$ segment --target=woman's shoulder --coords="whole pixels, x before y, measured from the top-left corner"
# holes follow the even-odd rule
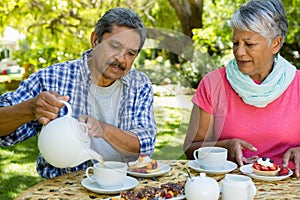
[[[225,67],[221,67],[221,68],[216,69],[206,74],[203,78],[204,81],[210,81],[208,82],[214,81],[214,82],[219,80],[223,80],[225,78],[226,74],[226,72]]]
[[[295,82],[299,84],[300,84],[300,70],[297,69],[295,75],[293,83],[294,82],[295,84]]]
[[[300,70],[296,70],[295,76],[293,82],[292,83],[293,85],[297,85],[300,86]]]

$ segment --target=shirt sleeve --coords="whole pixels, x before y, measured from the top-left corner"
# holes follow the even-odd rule
[[[207,82],[206,84],[207,79],[205,76],[200,82],[194,95],[192,99],[192,102],[197,105],[206,112],[210,114],[214,113],[213,112],[212,104],[211,101],[211,97],[210,92],[207,86]]]
[[[132,77],[130,83],[125,87],[129,88],[124,90],[128,92],[127,97],[125,100],[121,118],[121,129],[129,131],[135,134],[138,138],[140,142],[140,153],[144,153],[151,156],[154,151],[157,131],[156,128],[156,124],[154,114],[154,109],[153,105],[154,99],[154,94],[153,90],[152,85],[148,77],[144,73],[134,71],[130,76]]]
[[[141,89],[140,100],[136,119],[136,123],[137,127],[132,130],[138,137],[140,142],[140,153],[146,153],[146,154],[151,156],[154,151],[156,136],[156,125],[154,117],[153,98],[154,94],[153,93],[152,86],[149,84],[145,84],[142,90]]]
[[[196,91],[192,99],[192,102],[197,105],[206,112],[210,114],[214,115],[221,110],[223,112],[226,105],[227,100],[226,89],[224,82],[226,80],[225,73],[225,68],[220,68],[218,69],[210,72],[206,75],[203,78],[200,82]]]
[[[0,96],[0,107],[16,105],[17,104],[27,100],[35,96],[39,89],[37,84],[36,83],[35,85],[37,76],[31,76],[29,79],[22,81],[17,89],[13,92],[8,92]],[[0,146],[11,146],[15,144],[23,141],[37,134],[38,132],[41,128],[41,124],[40,124],[35,120],[32,121],[21,126],[15,131],[8,135],[3,137],[0,137]],[[18,116],[21,117],[23,116]]]

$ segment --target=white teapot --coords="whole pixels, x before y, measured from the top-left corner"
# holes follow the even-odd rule
[[[38,138],[38,147],[41,154],[48,163],[56,167],[61,168],[74,167],[88,160],[92,159],[101,160],[102,158],[101,156],[90,148],[91,143],[90,138],[86,124],[79,121],[72,117],[72,110],[70,104],[64,101],[61,101],[67,106],[68,110],[67,114],[50,122],[42,128]]]
[[[208,177],[207,178],[205,173],[200,173],[200,176],[196,177],[189,178],[185,186],[185,191],[186,199],[189,200],[218,200],[220,195],[220,190],[219,185],[215,179]]]

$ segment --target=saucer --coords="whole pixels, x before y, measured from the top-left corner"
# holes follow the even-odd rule
[[[180,196],[169,198],[168,200],[182,200],[186,198],[185,195],[180,195]],[[114,196],[116,197],[111,197],[103,200],[110,200],[115,199],[120,200],[120,196]],[[163,200],[167,200],[165,198],[160,199]]]
[[[198,172],[204,172],[208,174],[223,174],[228,173],[236,169],[237,168],[237,164],[233,162],[229,161],[226,161],[225,165],[223,169],[214,170],[206,169],[201,168],[201,165],[200,167],[196,160],[191,160],[193,161],[189,161],[188,164],[189,167]]]
[[[244,174],[249,176],[255,179],[265,181],[277,181],[285,179],[289,177],[293,174],[293,171],[289,169],[289,173],[287,175],[279,176],[266,176],[258,175],[254,174],[252,168],[251,170],[252,164],[247,164],[249,165],[245,165],[240,167],[240,171]]]
[[[126,177],[123,186],[118,187],[111,189],[102,188],[95,182],[97,181],[91,181],[90,179],[86,178],[81,181],[81,185],[87,189],[94,192],[104,194],[115,194],[121,192],[119,191],[129,190],[137,186],[138,185],[138,181],[134,178],[127,176]]]
[[[161,169],[161,170],[156,172],[150,173],[141,173],[129,171],[126,173],[132,176],[139,177],[155,177],[160,176],[170,171],[171,169],[171,167],[169,165],[158,161],[158,165]]]

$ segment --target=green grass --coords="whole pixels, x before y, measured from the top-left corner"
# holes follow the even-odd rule
[[[182,116],[185,115],[189,115],[189,110],[185,109],[181,109],[169,107],[164,107],[164,111],[156,111],[156,115],[158,131],[157,135],[156,146],[153,156],[154,159],[168,160],[181,159],[185,159],[182,148],[183,143],[187,127],[187,122],[184,122]]]
[[[23,142],[12,147],[0,147],[0,200],[12,200],[23,191],[43,180],[36,172],[36,162],[38,154],[37,141],[37,136]],[[185,159],[182,149],[182,146],[186,131],[190,112],[189,108],[181,108],[175,105],[174,97],[169,97],[165,98],[156,98],[155,103],[155,116],[157,123],[158,132],[155,151],[153,155],[153,159]],[[164,101],[172,100],[172,103],[163,103],[161,99]],[[189,102],[190,96],[186,96],[186,100]]]
[[[12,147],[0,147],[0,167],[1,165],[0,172],[1,176],[0,181],[0,200],[7,200],[14,199],[18,194],[39,182],[44,179],[40,178],[35,169],[35,163],[37,159],[38,154],[37,143],[37,137],[33,137],[28,140],[16,145]]]

